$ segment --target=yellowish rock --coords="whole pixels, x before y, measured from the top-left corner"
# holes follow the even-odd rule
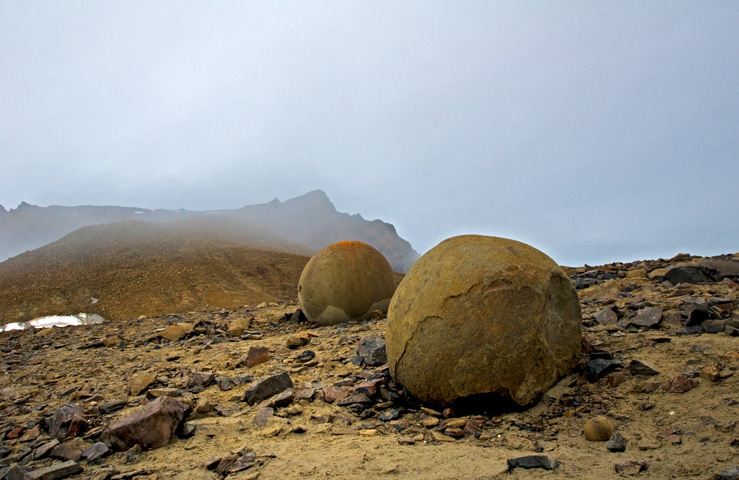
[[[579,292],[581,296],[593,298],[597,298],[606,297],[612,295],[617,295],[620,291],[621,287],[617,280],[609,280],[605,282],[585,289],[584,289]]]
[[[625,276],[628,278],[643,278],[647,276],[647,272],[646,269],[635,269],[633,270],[629,270],[625,272]]]
[[[145,390],[152,384],[156,381],[156,373],[147,372],[145,373],[139,374],[132,377],[129,382],[129,394],[133,396],[137,396]]]
[[[168,340],[173,341],[177,341],[184,337],[187,333],[193,329],[193,325],[189,323],[178,323],[166,326],[163,331],[159,332],[159,336]]]
[[[280,425],[273,425],[265,428],[260,431],[260,435],[264,436],[265,437],[270,437],[280,435],[278,434],[282,432],[283,427]]]
[[[242,317],[232,321],[229,325],[227,332],[228,335],[232,337],[240,337],[243,333],[245,331],[249,329],[251,324],[251,318]]]
[[[44,328],[40,329],[36,332],[36,336],[40,338],[49,336],[54,335],[57,329],[52,327],[48,327],[50,328]]]
[[[386,336],[386,350],[391,376],[412,395],[424,403],[438,408],[460,403],[464,407],[500,408],[530,405],[573,369],[580,355],[582,318],[578,296],[570,279],[553,260],[535,248],[514,240],[476,235],[465,235],[445,240],[421,257],[400,283],[389,307]]]
[[[379,251],[363,242],[353,241],[343,241],[329,246],[316,253],[305,266],[300,278],[298,288],[298,297],[301,309],[310,321],[323,325],[331,325],[344,322],[364,320],[373,315],[376,309],[385,314],[395,289],[395,279],[389,263]]]
[[[432,431],[431,433],[434,439],[435,440],[439,442],[453,442],[457,441],[454,438],[437,431]]]
[[[613,434],[614,430],[613,424],[604,416],[598,416],[587,421],[585,425],[584,431],[586,439],[590,441],[606,441],[610,439]]]
[[[440,422],[439,418],[430,416],[421,420],[421,424],[425,427],[430,428],[434,427],[440,423]]]
[[[666,273],[671,269],[666,267],[664,268],[659,268],[651,271],[648,276],[650,279],[654,279],[658,277],[664,277]]]

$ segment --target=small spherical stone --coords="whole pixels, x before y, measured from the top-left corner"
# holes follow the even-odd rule
[[[598,416],[587,421],[584,428],[585,438],[590,441],[608,441],[612,436],[614,432],[614,427],[610,421],[604,416]]]
[[[298,288],[298,297],[301,309],[310,321],[324,325],[330,325],[351,321],[359,321],[376,314],[377,309],[385,315],[396,285],[391,266],[382,254],[371,246],[359,241],[342,241],[326,247],[314,255],[306,265],[300,277]]]
[[[581,313],[579,300],[571,281],[556,263],[539,250],[514,240],[476,235],[463,235],[445,240],[425,254],[414,264],[400,284],[389,306],[386,339],[386,348],[390,373],[410,394],[423,402],[436,407],[457,406],[461,409],[494,410],[524,407],[532,404],[575,366],[581,350]]]

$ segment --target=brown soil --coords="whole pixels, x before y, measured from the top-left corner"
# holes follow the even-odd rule
[[[39,438],[22,441],[5,437],[18,426],[28,431],[62,404],[71,401],[84,408],[93,427],[103,427],[130,413],[145,400],[128,395],[127,383],[135,373],[156,373],[156,387],[184,388],[181,400],[193,404],[207,397],[217,410],[187,419],[197,427],[191,438],[174,438],[167,447],[142,453],[132,464],[125,453],[112,453],[94,465],[81,461],[86,472],[70,478],[90,478],[108,465],[122,472],[142,471],[141,479],[221,479],[205,468],[206,460],[246,448],[257,453],[257,465],[228,479],[370,478],[457,479],[521,478],[623,478],[613,467],[626,461],[645,461],[648,468],[637,476],[652,478],[708,478],[739,463],[736,424],[739,413],[739,339],[724,333],[682,334],[683,326],[668,319],[690,299],[728,298],[734,303],[724,316],[738,315],[739,285],[735,280],[672,289],[644,276],[627,277],[628,272],[665,266],[666,262],[646,262],[639,264],[603,266],[599,270],[617,277],[603,285],[579,292],[583,308],[585,346],[583,360],[610,355],[624,366],[590,383],[579,369],[548,392],[536,406],[523,412],[470,416],[481,420],[482,434],[445,439],[443,423],[428,428],[420,423],[427,417],[417,408],[399,401],[391,405],[377,401],[364,415],[321,399],[299,400],[278,412],[263,429],[252,423],[258,407],[239,401],[249,382],[224,392],[215,385],[195,394],[184,389],[191,372],[208,371],[231,377],[251,375],[256,378],[283,371],[289,372],[297,390],[344,381],[355,385],[382,368],[357,366],[350,361],[361,338],[385,332],[385,319],[356,324],[321,327],[288,321],[284,315],[298,308],[294,302],[272,303],[253,308],[206,310],[181,316],[163,315],[137,321],[129,319],[93,326],[0,334],[0,369],[0,437],[10,459],[19,460],[49,439]],[[657,329],[596,325],[590,318],[606,305],[617,305],[627,320],[642,301],[664,309],[665,317]],[[604,414],[627,441],[626,452],[608,452],[604,442],[587,442],[582,431],[587,420]],[[555,472],[516,469],[506,474],[506,459],[535,454],[548,455],[561,463]],[[172,343],[156,336],[163,327],[178,321],[212,326],[210,333],[191,332],[186,338]],[[254,367],[234,366],[253,345],[270,347],[270,360]],[[664,387],[680,373],[693,377],[698,386],[684,393],[669,393]],[[224,330],[238,318],[252,318],[250,331],[238,338],[228,338]],[[294,351],[285,347],[288,336],[309,330],[315,334],[309,344]],[[649,377],[630,372],[627,366],[635,358],[659,370],[659,375]],[[129,401],[125,409],[104,415],[97,407],[116,398]],[[300,366],[295,357],[310,348],[318,359],[312,366]],[[400,419],[384,423],[377,415],[393,407],[401,410]],[[716,363],[724,378],[712,379],[699,374]],[[51,464],[51,459],[29,462],[32,467]],[[408,437],[417,439],[411,446],[398,443]],[[94,440],[72,439],[84,447]]]

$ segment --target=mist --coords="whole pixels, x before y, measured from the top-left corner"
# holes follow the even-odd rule
[[[421,254],[452,234],[474,233],[507,237],[533,244],[561,264],[576,265],[665,257],[684,251],[703,256],[737,251],[739,191],[730,180],[739,176],[736,154],[739,140],[739,63],[735,60],[739,34],[739,4],[732,2],[509,3],[373,2],[271,3],[130,2],[115,4],[83,1],[74,3],[8,2],[0,19],[0,86],[0,203],[10,210],[24,201],[39,206],[113,205],[146,209],[226,210],[293,197],[320,188],[340,211],[390,223]]]

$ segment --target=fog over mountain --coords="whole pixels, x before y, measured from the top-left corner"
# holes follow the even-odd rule
[[[111,206],[55,206],[43,207],[22,203],[15,209],[10,210],[0,209],[0,261],[53,242],[82,227],[131,220],[154,222],[169,222],[190,217],[212,217],[222,220],[209,225],[214,229],[227,229],[237,224],[241,229],[246,221],[252,230],[264,231],[288,242],[306,247],[301,253],[308,254],[332,243],[343,240],[361,240],[373,246],[383,253],[396,271],[405,273],[419,256],[409,243],[398,236],[393,226],[380,220],[367,221],[358,214],[354,215],[338,212],[325,193],[319,189],[304,195],[282,202],[277,199],[264,204],[246,206],[240,209],[205,212],[197,212],[182,210],[147,209]],[[263,235],[262,247],[282,243],[276,239],[271,241]]]

